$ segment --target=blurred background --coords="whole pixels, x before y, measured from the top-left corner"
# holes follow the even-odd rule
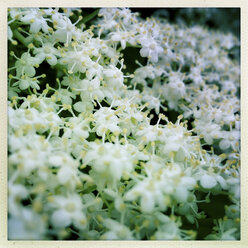
[[[212,29],[218,30],[224,32],[231,32],[238,37],[240,36],[240,8],[132,8],[131,7],[132,11],[141,13],[141,17],[145,18],[154,15],[160,16],[166,19],[171,23],[174,23],[180,25],[188,25],[186,26],[201,25],[206,26]]]

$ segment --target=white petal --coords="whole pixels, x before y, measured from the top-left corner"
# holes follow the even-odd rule
[[[179,187],[177,188],[175,193],[174,195],[175,199],[179,202],[185,202],[188,196],[188,192],[186,188],[181,186],[182,187]]]
[[[39,32],[41,28],[41,24],[39,20],[36,20],[35,22],[31,24],[30,28],[30,32],[33,33],[38,33]]]
[[[143,195],[141,198],[140,204],[141,206],[142,212],[148,213],[152,212],[155,206],[155,202],[153,197],[152,194],[145,194],[147,195]]]
[[[50,58],[47,58],[47,62],[51,65],[53,66],[57,64],[57,58],[53,55],[52,54],[48,56]]]
[[[21,90],[24,90],[28,88],[29,86],[29,84],[27,80],[21,80],[19,86]]]
[[[56,211],[52,214],[51,219],[52,224],[56,227],[65,227],[71,224],[71,219],[69,213],[64,210],[61,209]]]
[[[230,142],[228,140],[222,139],[219,144],[219,145],[222,150],[225,150],[229,148],[230,146]]]
[[[24,68],[24,72],[27,76],[32,77],[35,75],[35,71],[34,67],[27,65],[29,66],[25,66]]]
[[[64,184],[70,180],[71,178],[72,180],[74,170],[71,168],[65,166],[63,167],[59,170],[57,177],[58,175],[58,179],[60,183]]]
[[[196,180],[195,179],[191,177],[185,177],[187,176],[183,177],[181,180],[181,183],[180,184],[184,186],[186,188],[190,190],[193,189],[195,184],[196,184]]]
[[[149,54],[149,49],[147,47],[143,47],[140,51],[140,55],[143,57],[147,57]]]
[[[85,109],[86,108],[84,103],[80,101],[78,102],[73,105],[74,109],[78,112],[83,112]]]
[[[227,189],[227,184],[225,180],[222,176],[217,176],[216,178],[217,180],[220,184],[223,189]]]
[[[210,189],[216,186],[217,182],[215,178],[206,174],[207,175],[203,175],[200,181],[200,183],[203,188]]]
[[[53,155],[55,156],[51,156],[49,159],[49,163],[54,166],[60,166],[64,164],[63,159],[62,157],[58,155]]]
[[[204,136],[204,140],[206,141],[208,145],[212,145],[213,143],[213,138],[208,134]]]

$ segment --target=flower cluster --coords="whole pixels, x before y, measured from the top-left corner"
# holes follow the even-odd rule
[[[230,56],[232,49],[239,46],[239,41],[233,34],[225,34],[199,26],[188,27],[171,24],[161,17],[143,19],[128,8],[95,9],[89,14],[80,9],[36,8],[10,8],[8,15],[9,64],[8,85],[8,107],[9,127],[8,146],[9,239],[72,239],[87,240],[112,239],[129,240],[133,239],[184,240],[200,239],[235,240],[240,238],[240,110],[239,90],[240,67],[239,62]],[[217,197],[222,197],[224,203],[219,206],[220,215],[214,215],[207,209],[217,203]],[[136,52],[133,59],[136,63],[131,67],[126,55],[129,48]],[[199,233],[206,219],[212,229],[203,234]]]

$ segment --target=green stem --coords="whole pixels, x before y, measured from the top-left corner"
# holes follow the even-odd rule
[[[79,236],[80,238],[80,234],[71,228],[68,228],[71,232]]]
[[[111,105],[105,98],[102,100],[110,106]]]
[[[82,23],[85,23],[91,20],[96,16],[98,15],[100,9],[98,9],[96,10],[87,16],[82,19]]]
[[[127,136],[127,138],[134,140],[135,140],[135,138],[131,136]]]
[[[126,48],[130,47],[135,48],[142,48],[142,46],[140,45],[131,45],[128,41],[126,44]]]
[[[109,204],[105,199],[101,193],[101,197],[103,201],[106,205],[108,208],[109,209],[110,209],[110,205]]]
[[[31,96],[33,94],[29,86],[28,91]]]
[[[32,41],[34,39],[30,36],[25,38],[17,29],[13,31],[13,33],[14,37],[18,39],[21,43],[27,47]]]
[[[27,46],[25,39],[25,38],[17,29],[13,31],[13,35],[24,45]]]
[[[86,194],[87,194],[95,190],[96,189],[96,185],[92,185],[94,186],[91,186],[84,190],[79,190],[78,193],[83,194],[81,195]]]

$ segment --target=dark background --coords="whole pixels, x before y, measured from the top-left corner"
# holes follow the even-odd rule
[[[151,16],[156,13],[156,11],[160,10],[164,10],[163,17],[167,19],[171,23],[176,23],[182,25],[184,21],[185,24],[190,26],[195,25],[203,25],[213,29],[219,30],[225,32],[230,32],[234,33],[238,38],[240,34],[240,8],[131,8],[133,12],[137,12],[141,13],[141,17],[145,18]]]
[[[156,15],[156,12],[160,11],[160,16],[168,20],[168,22],[173,23],[180,25],[185,25],[190,26],[197,25],[201,25],[217,30],[224,32],[231,32],[239,38],[240,34],[240,8],[152,8],[129,8],[134,12],[140,12],[140,17],[144,18],[149,17]],[[97,8],[82,8],[82,13],[87,15],[93,12]]]

